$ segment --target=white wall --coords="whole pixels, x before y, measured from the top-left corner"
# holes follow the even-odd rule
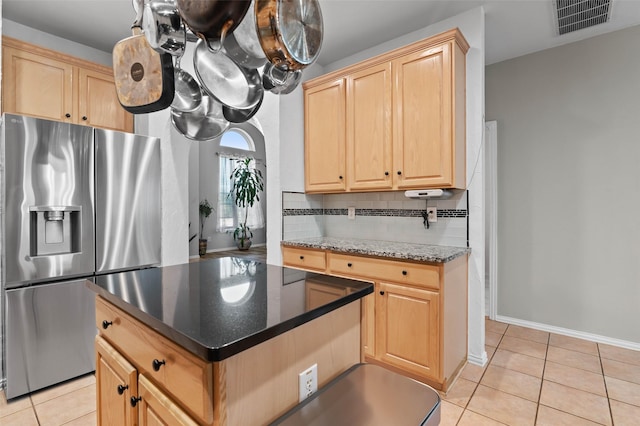
[[[139,114],[135,116],[135,125],[136,133],[161,138],[162,179],[162,266],[186,263],[189,257],[188,248],[189,188],[189,163],[190,149],[193,145],[171,126],[168,109],[148,114]]]
[[[638,108],[640,96],[640,57],[635,53],[640,42],[640,26],[638,26],[488,66],[486,71],[487,117],[498,122],[498,318],[544,329],[640,349],[640,271],[637,266],[640,255],[640,219],[640,154]]]
[[[369,49],[324,67],[323,73],[333,71],[416,41],[456,27],[460,28],[471,47],[467,55],[467,172],[469,184],[470,242],[472,249],[469,267],[469,361],[483,364],[486,360],[484,345],[484,205],[482,170],[483,163],[482,144],[484,124],[484,9],[477,8]],[[303,111],[303,99],[288,95],[281,99],[282,126],[281,131],[281,151],[288,164],[280,164],[281,170],[288,170],[288,175],[295,179],[296,184],[289,181],[285,184],[283,171],[283,183],[280,188],[293,191],[301,191],[304,183],[303,118],[298,114],[285,116],[282,111]],[[281,263],[279,242],[281,237],[279,233],[268,238],[269,261]],[[289,116],[298,117],[294,120],[289,120]]]
[[[265,111],[263,123],[267,120],[272,125],[277,123],[277,127],[273,128],[273,140],[266,139],[268,182],[267,186],[268,190],[267,199],[268,204],[267,217],[267,264],[282,265],[282,259],[280,245],[283,233],[282,222],[282,191],[304,192],[304,97],[301,83],[292,93],[282,96],[270,95],[271,103],[265,110],[264,102],[260,112]],[[315,64],[303,71],[303,81],[316,77],[324,73],[322,66]]]
[[[102,64],[111,67],[112,65],[112,57],[111,52],[106,52],[43,32],[6,19],[2,19],[2,34],[14,38],[33,44],[68,54],[69,55],[80,57],[86,60]]]

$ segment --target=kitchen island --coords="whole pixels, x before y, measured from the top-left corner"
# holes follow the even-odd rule
[[[187,264],[100,276],[87,283],[88,287],[97,293],[95,320],[100,333],[96,340],[96,364],[98,424],[149,424],[155,418],[171,424],[202,424],[219,425],[268,423],[298,403],[298,374],[314,364],[318,364],[318,382],[319,388],[361,360],[360,319],[360,299],[374,290],[371,283],[326,276],[234,258],[221,258]]]

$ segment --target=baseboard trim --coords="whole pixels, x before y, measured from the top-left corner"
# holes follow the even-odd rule
[[[496,321],[530,328],[534,329],[577,338],[599,343],[606,344],[623,348],[640,351],[640,343],[618,339],[591,333],[544,324],[510,317],[498,315],[496,317]]]
[[[468,363],[481,366],[485,366],[488,361],[488,357],[486,351],[483,351],[482,356],[478,357],[474,355],[468,354],[467,359]]]

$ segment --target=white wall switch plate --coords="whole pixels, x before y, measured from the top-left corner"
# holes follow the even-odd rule
[[[433,223],[437,222],[437,208],[435,207],[427,207],[428,221],[429,223]]]
[[[299,402],[301,402],[317,391],[318,380],[317,375],[317,364],[315,364],[299,374]]]
[[[348,219],[354,220],[356,215],[355,212],[355,207],[348,207]]]

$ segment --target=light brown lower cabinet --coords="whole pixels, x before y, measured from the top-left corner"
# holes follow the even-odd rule
[[[439,322],[439,292],[383,282],[378,284],[378,307],[375,320],[376,340],[378,344],[377,350],[373,357],[394,366],[424,377],[439,377],[439,363],[440,359],[439,350],[440,331]]]
[[[189,417],[173,400],[154,385],[106,341],[98,335],[95,342],[96,355],[97,411],[99,415],[97,422],[98,426],[125,425],[195,425],[199,424]]]
[[[467,256],[462,256],[445,263],[429,263],[394,260],[376,257],[347,254],[324,250],[324,257],[320,257],[319,250],[282,246],[284,266],[302,269],[309,269],[306,259],[312,256],[326,264],[325,274],[374,282],[374,293],[367,296],[361,301],[361,347],[363,360],[381,365],[445,391],[467,359]]]
[[[139,399],[138,403],[139,409],[138,417],[140,426],[155,425],[191,425],[196,426],[199,424],[194,421],[174,402],[143,375],[139,375],[138,380]]]
[[[97,387],[96,391],[98,419],[97,417],[97,425],[129,425],[136,424],[137,418],[137,409],[130,404],[131,396],[138,396],[137,381],[137,370],[118,352],[101,337],[97,336],[95,341],[96,359],[96,379]]]

